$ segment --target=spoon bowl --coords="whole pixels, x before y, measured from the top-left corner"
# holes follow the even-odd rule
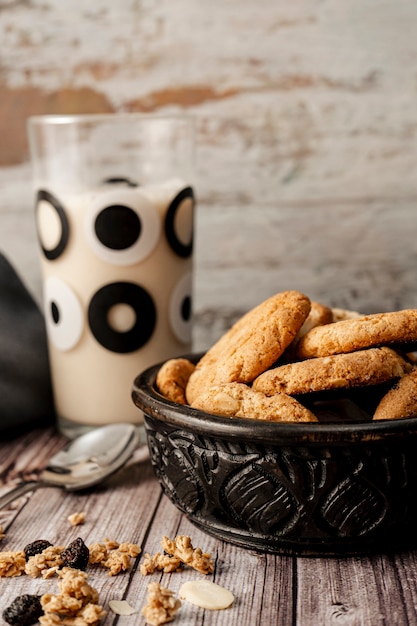
[[[41,473],[38,480],[24,481],[0,498],[0,510],[23,494],[41,487],[60,487],[70,491],[80,490],[96,485],[115,472],[125,464],[138,446],[140,439],[137,427],[132,424],[124,423],[118,423],[100,427],[82,435],[71,442],[51,458],[48,464]]]

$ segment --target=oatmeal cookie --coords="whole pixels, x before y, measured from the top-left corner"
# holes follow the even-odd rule
[[[156,381],[157,388],[164,397],[174,402],[181,404],[186,404],[185,389],[189,379],[196,366],[185,358],[175,358],[167,361],[162,365],[157,374]]]
[[[410,309],[400,311],[368,315],[355,319],[348,319],[314,328],[299,340],[296,350],[297,358],[302,359],[351,352],[371,347],[384,346],[398,347],[405,351],[411,351],[417,344],[417,309]]]
[[[228,383],[212,387],[196,398],[191,406],[195,408],[212,413],[229,417],[255,418],[259,420],[281,422],[318,422],[316,416],[296,400],[285,393],[276,393],[270,397],[260,391],[256,391],[243,383]]]
[[[310,311],[311,305],[309,298],[298,291],[287,291],[276,294],[248,312],[234,324],[202,358],[191,375],[186,388],[187,403],[192,403],[197,396],[214,385],[233,382],[248,383],[255,379],[258,375],[273,365],[292,341],[304,323]]]
[[[387,393],[381,400],[374,412],[373,420],[377,420],[396,419],[417,416],[417,368],[413,368],[411,372],[401,378]]]
[[[316,358],[280,366],[263,373],[253,383],[253,389],[272,397],[276,393],[294,395],[326,390],[376,385],[392,379],[399,378],[409,371],[411,366],[395,351],[386,347],[382,347],[348,353]]]

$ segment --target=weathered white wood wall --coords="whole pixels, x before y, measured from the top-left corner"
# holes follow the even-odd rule
[[[198,118],[198,199],[195,303],[196,321],[195,348],[205,348],[242,312],[280,289],[295,288],[331,304],[369,312],[417,306],[417,4],[412,0],[290,0],[88,0],[0,0],[0,244],[37,296],[40,292],[25,127],[27,115],[45,113],[188,110]]]

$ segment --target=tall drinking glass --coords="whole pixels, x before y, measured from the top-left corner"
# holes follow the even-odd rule
[[[124,421],[137,423],[141,418],[131,399],[132,383],[137,374],[149,365],[191,351],[193,228],[193,219],[195,204],[193,188],[194,135],[193,120],[184,116],[165,116],[129,114],[75,116],[42,116],[29,118],[28,130],[33,170],[36,221],[42,268],[44,308],[53,389],[59,428],[70,438],[99,425]]]

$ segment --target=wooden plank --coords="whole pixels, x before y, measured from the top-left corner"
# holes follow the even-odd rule
[[[214,575],[207,578],[235,593],[236,601],[230,609],[218,612],[205,611],[187,603],[182,603],[180,623],[186,626],[201,624],[208,626],[240,626],[247,623],[256,625],[267,624],[272,616],[276,617],[277,626],[288,626],[292,619],[292,558],[260,554],[234,546],[206,534],[181,515],[168,499],[164,496],[159,507],[146,542],[143,547],[144,551],[153,554],[161,550],[160,542],[163,535],[173,538],[180,534],[190,536],[195,547],[200,547],[211,554],[215,565]],[[133,579],[127,597],[132,604],[137,597],[146,597],[146,590],[149,582],[156,579],[177,594],[182,584],[189,580],[201,579],[202,575],[186,567],[182,572],[144,577],[137,574]]]
[[[130,571],[112,578],[102,567],[89,567],[91,581],[100,592],[100,598],[106,606],[110,598],[125,598],[140,611],[146,600],[148,583],[154,579],[176,592],[185,580],[200,579],[202,575],[188,568],[179,573],[143,576],[138,569],[144,553],[161,551],[160,541],[163,535],[174,537],[179,534],[189,534],[194,545],[211,553],[215,563],[214,581],[232,591],[237,599],[230,609],[219,612],[206,611],[184,602],[177,621],[185,626],[238,626],[243,624],[287,626],[374,626],[385,623],[395,626],[417,626],[417,555],[413,551],[395,555],[354,558],[298,558],[264,554],[236,547],[207,534],[193,525],[161,492],[149,462],[147,449],[139,449],[130,463],[104,485],[78,493],[66,493],[56,488],[37,491],[15,510],[1,545],[2,551],[20,549],[29,542],[43,537],[63,546],[79,535],[89,544],[106,537],[138,542],[143,548],[143,555],[133,562]],[[49,430],[34,432],[0,444],[0,458],[3,469],[7,464],[19,468],[18,475],[25,474],[25,464],[34,471],[42,465],[51,451],[62,445],[62,437]],[[22,576],[14,579],[0,579],[1,608],[5,608],[17,594],[56,591],[56,580],[45,581]],[[81,510],[86,511],[86,524],[72,528],[67,519],[68,515]],[[118,618],[110,612],[101,626],[132,623],[132,618]],[[5,472],[6,486],[15,480],[16,474]]]
[[[20,436],[12,438],[9,442],[7,435],[0,446],[0,495],[7,492],[22,481],[36,479],[39,475],[40,470],[46,465],[50,457],[65,445],[66,439],[58,434],[54,428],[27,430]],[[6,508],[0,510],[0,523],[7,532],[13,521],[19,514],[20,510],[25,506],[29,499],[31,494],[27,494],[14,501]]]
[[[1,551],[24,549],[25,545],[37,539],[47,539],[55,545],[66,545],[78,536],[82,537],[87,545],[109,538],[141,544],[151,523],[161,496],[159,485],[155,480],[146,449],[141,447],[134,456],[131,462],[101,486],[79,492],[66,492],[57,488],[39,489],[14,511],[13,518],[9,520],[6,537],[1,543]],[[57,593],[56,580],[33,579],[24,575],[18,578],[0,580],[0,591],[3,609],[20,593]],[[10,460],[23,461],[19,456],[23,450],[32,463],[37,456],[40,467],[44,462],[48,445],[44,445],[49,436],[52,449],[58,448],[58,441],[62,446],[62,437],[51,435],[51,431],[44,431],[35,439],[31,436],[26,438],[26,447],[22,448],[25,438],[19,438],[14,445],[7,445]],[[131,571],[111,578],[107,570],[98,565],[89,569],[91,582],[100,592],[100,600],[107,605],[110,597],[123,597],[131,575]],[[85,525],[72,527],[67,516],[78,511],[86,511]],[[116,618],[109,614],[102,626],[114,623]],[[2,443],[0,454],[5,450]],[[30,445],[28,438],[33,440]]]
[[[387,624],[399,626],[417,625],[415,599],[417,595],[415,557],[414,553],[405,553],[399,557],[379,556],[366,558],[314,559],[297,559],[297,624],[305,626],[315,626],[322,623],[331,626],[375,626],[379,624]]]
[[[280,614],[278,624],[287,625],[292,611],[291,574],[292,559],[259,554],[230,545],[204,533],[189,522],[162,493],[150,466],[146,450],[142,449],[129,464],[103,486],[77,493],[67,493],[55,488],[38,490],[18,509],[8,528],[6,537],[1,544],[2,550],[16,550],[36,539],[45,538],[57,545],[65,545],[77,536],[81,536],[87,544],[102,540],[106,537],[137,542],[143,546],[143,552],[154,553],[161,550],[160,542],[163,535],[174,537],[179,534],[189,534],[195,546],[211,552],[215,565],[214,581],[233,591],[236,597],[235,605],[227,611],[211,613],[185,603],[181,610],[181,622],[185,625],[211,624],[232,626],[244,623],[247,618],[255,624],[263,624],[276,610],[276,603],[279,598]],[[109,599],[126,597],[131,604],[139,609],[145,604],[149,580],[158,580],[177,593],[182,583],[187,580],[201,578],[201,574],[189,569],[170,575],[154,575],[146,578],[139,573],[139,560],[134,563],[131,572],[110,578],[105,569],[91,567],[91,581],[100,591],[101,601],[107,605]],[[55,581],[44,581],[23,576],[15,579],[0,579],[0,592],[3,606],[7,606],[15,596],[24,593],[43,593],[54,589]],[[60,437],[54,437],[50,431],[40,434],[29,443],[24,437],[16,440],[13,445],[8,445],[8,457],[24,465],[19,455],[24,451],[30,463],[37,457],[41,466],[45,458],[36,454],[48,449],[44,438],[51,437],[49,448],[55,448]],[[68,515],[79,510],[86,511],[86,524],[72,528],[67,520]],[[115,623],[115,616],[109,614],[102,626]],[[4,449],[4,444],[0,448],[0,457]]]

